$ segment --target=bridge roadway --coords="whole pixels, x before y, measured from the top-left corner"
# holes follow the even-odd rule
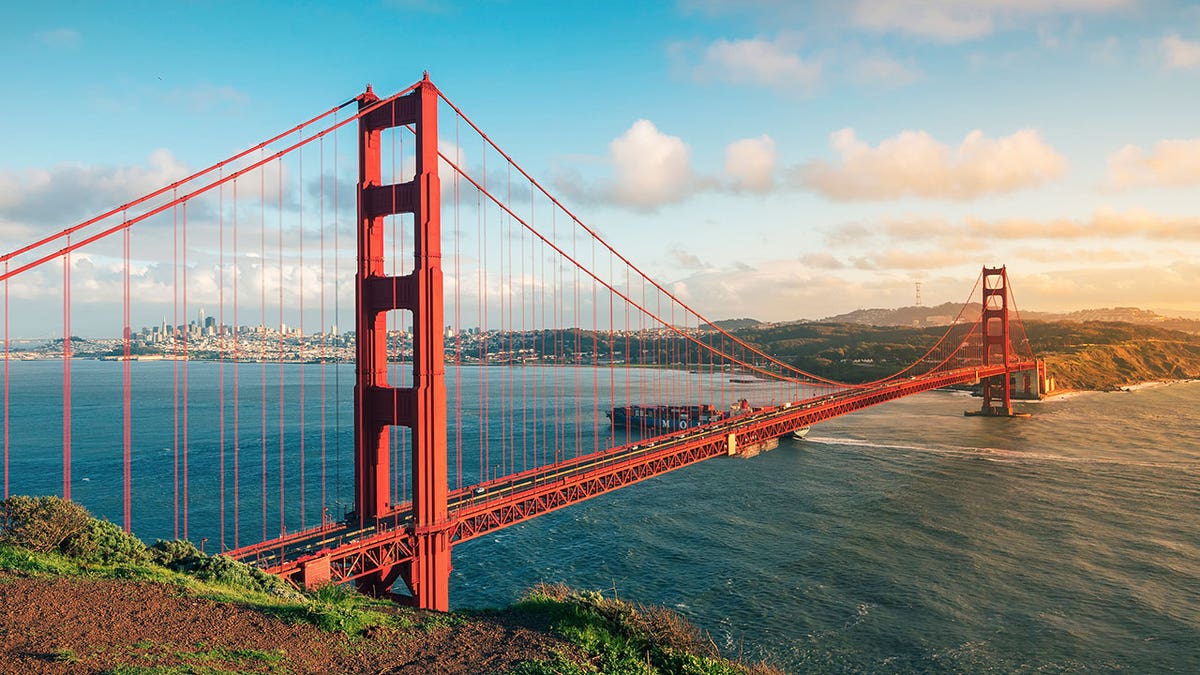
[[[1005,372],[1004,365],[981,367],[963,367],[915,377],[894,380],[768,408],[760,408],[713,423],[642,440],[500,478],[451,492],[448,498],[449,519],[442,527],[451,532],[451,541],[455,544],[672,470],[778,438],[797,429],[881,403],[946,386],[973,382]],[[406,502],[372,525],[333,522],[225,553],[230,556],[302,584],[328,580],[342,583],[413,559],[413,531],[411,503]],[[1011,372],[1034,369],[1034,362],[1009,364]]]

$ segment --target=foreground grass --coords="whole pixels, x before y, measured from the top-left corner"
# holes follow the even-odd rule
[[[662,607],[636,605],[592,591],[575,591],[561,584],[538,584],[513,609],[536,621],[544,622],[555,632],[579,648],[587,663],[580,665],[562,655],[556,660],[522,664],[514,672],[520,675],[537,675],[599,673],[619,675],[646,675],[669,674],[692,675],[741,675],[747,673],[769,675],[780,672],[763,664],[748,667],[721,657],[710,638],[678,614]]]
[[[152,563],[116,563],[108,564],[82,561],[57,553],[41,553],[0,543],[0,569],[32,576],[61,576],[97,579],[135,580],[168,585],[194,596],[219,602],[236,603],[291,622],[310,623],[325,631],[345,633],[351,637],[361,635],[372,627],[388,625],[402,627],[414,625],[416,619],[388,601],[371,599],[340,586],[330,585],[305,593],[287,589],[262,590],[219,580],[205,580]]]
[[[311,591],[299,591],[278,578],[223,556],[207,556],[186,541],[161,541],[150,547],[108,522],[92,518],[83,508],[55,497],[12,497],[0,502],[0,570],[28,577],[65,577],[135,581],[166,585],[191,596],[247,607],[292,623],[304,623],[357,640],[377,628],[425,632],[453,630],[481,615],[502,614],[506,621],[559,636],[569,646],[550,660],[522,662],[510,671],[513,675],[638,674],[723,675],[778,672],[764,666],[749,667],[721,658],[712,642],[680,616],[664,608],[637,606],[594,592],[577,592],[560,585],[538,585],[510,609],[486,612],[429,613],[405,609],[387,601],[370,599],[345,587],[331,584]],[[197,643],[185,649],[171,643],[141,642],[121,648],[112,675],[216,674],[246,672],[287,672],[286,655],[282,650],[234,649]],[[70,665],[92,655],[63,649],[53,654],[53,660]]]

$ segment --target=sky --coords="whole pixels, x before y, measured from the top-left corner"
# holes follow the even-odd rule
[[[981,266],[1006,265],[1021,309],[1057,311],[1133,305],[1172,315],[1200,315],[1200,4],[1160,0],[940,0],[592,2],[386,0],[358,2],[21,3],[7,8],[0,33],[0,193],[0,250],[8,251],[217,161],[360,93],[368,82],[380,93],[397,91],[425,72],[498,143],[628,258],[712,318],[815,319],[859,308],[913,305],[918,281],[924,305],[964,300]]]

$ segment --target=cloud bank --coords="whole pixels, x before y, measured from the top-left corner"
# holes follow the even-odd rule
[[[851,23],[858,28],[877,33],[895,33],[940,42],[955,43],[982,38],[1001,28],[1031,17],[1107,12],[1131,6],[1134,0],[857,0],[850,12]]]
[[[732,84],[765,86],[784,91],[806,90],[820,81],[822,69],[818,60],[804,58],[799,51],[799,41],[791,35],[781,35],[773,39],[760,37],[733,40],[719,39],[708,45],[704,50],[699,63],[691,73],[697,81],[718,81]]]
[[[682,139],[663,132],[651,121],[642,118],[610,143],[607,157],[599,163],[609,172],[610,176],[587,179],[574,168],[558,171],[554,180],[557,189],[577,200],[587,203],[607,203],[649,212],[664,206],[681,202],[699,192],[721,190],[763,193],[771,191],[775,184],[776,149],[774,140],[768,135],[734,141],[726,147],[723,173],[719,175],[703,175],[693,168],[690,146]]]
[[[1160,46],[1165,66],[1169,69],[1193,69],[1200,68],[1200,42],[1185,40],[1177,34],[1170,34],[1162,39]]]
[[[1121,189],[1143,186],[1175,186],[1200,184],[1200,139],[1161,140],[1149,151],[1133,145],[1126,145],[1108,158],[1108,179],[1111,186]]]
[[[884,200],[911,197],[958,200],[969,200],[988,194],[1009,192],[1042,184],[1063,174],[1066,164],[1064,158],[1032,129],[1023,129],[1008,136],[988,139],[980,130],[971,131],[957,147],[946,146],[923,131],[905,131],[872,147],[859,139],[853,129],[845,128],[830,135],[831,146],[838,156],[835,161],[816,160],[805,163],[794,171],[797,183],[837,201]]]
[[[187,175],[190,170],[168,150],[157,150],[151,154],[144,165],[124,166],[88,166],[72,163],[63,163],[47,169],[0,170],[0,219],[36,226],[55,226],[59,229],[167,185]]]

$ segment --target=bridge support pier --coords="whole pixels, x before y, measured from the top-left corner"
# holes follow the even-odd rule
[[[448,581],[451,568],[451,549],[450,540],[451,532],[447,527],[415,533],[414,561],[403,569],[402,577],[412,593],[410,604],[422,608],[448,611]]]

